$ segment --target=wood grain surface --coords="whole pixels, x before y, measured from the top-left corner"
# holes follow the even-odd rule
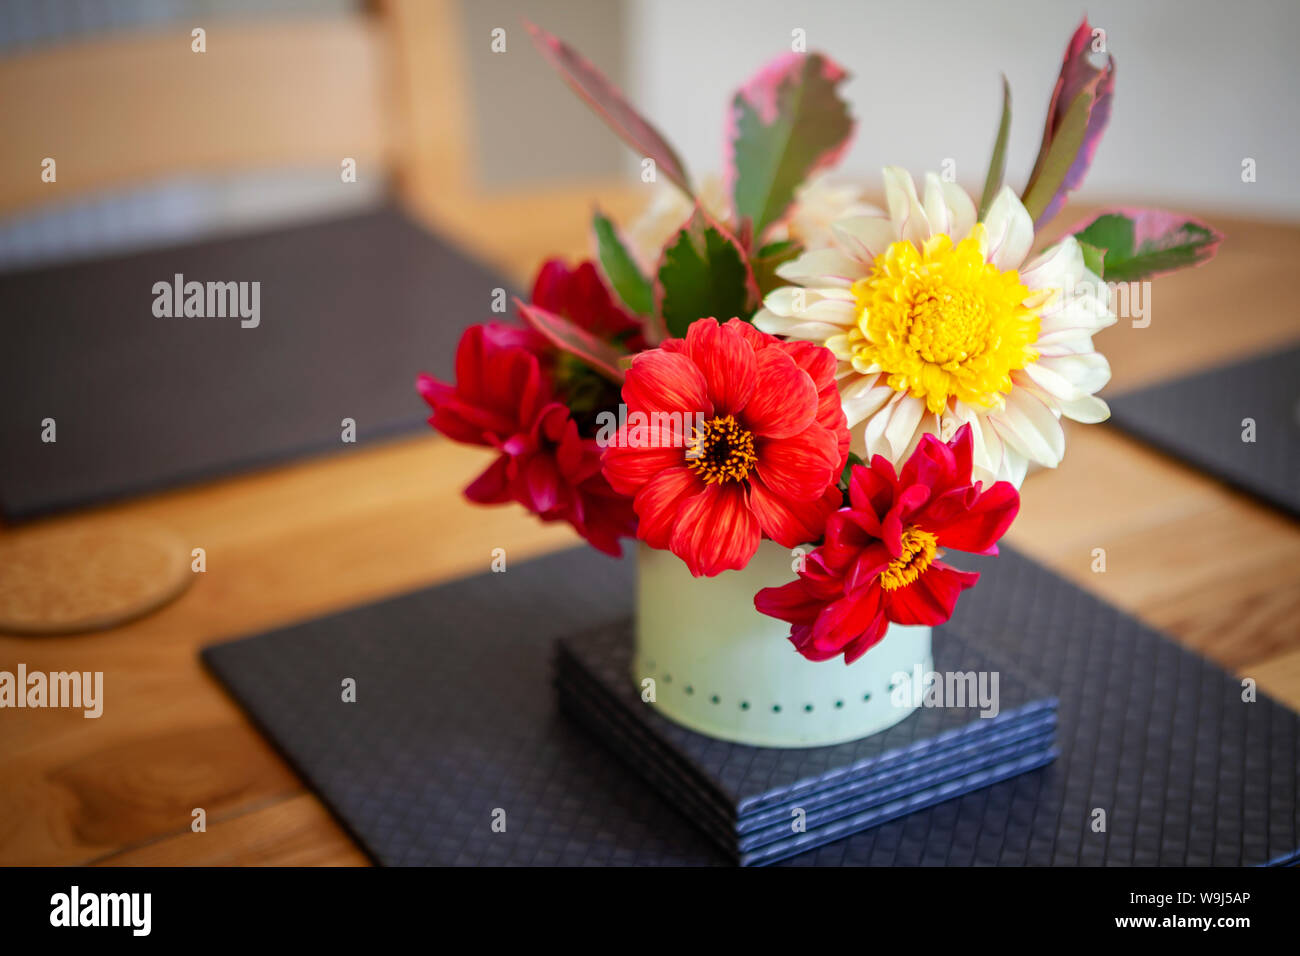
[[[104,670],[104,716],[95,720],[69,710],[16,710],[0,713],[0,864],[360,864],[366,858],[199,664],[198,648],[487,569],[493,547],[505,547],[514,561],[576,543],[570,530],[540,524],[516,508],[472,508],[459,493],[489,458],[430,434],[190,487],[51,519],[45,525],[93,528],[99,522],[142,521],[168,528],[207,553],[207,570],[180,599],[149,616],[96,635],[28,638],[0,635],[0,668]],[[1300,709],[1300,529],[1296,523],[1105,426],[1070,427],[1064,468],[1030,477],[1010,542],[1073,580]],[[1289,296],[1289,277],[1300,256],[1300,228],[1212,219],[1229,234],[1219,259],[1209,267],[1157,281],[1148,328],[1119,324],[1097,337],[1115,370],[1111,393],[1300,339],[1300,318]],[[406,196],[413,211],[524,282],[547,253],[583,254],[592,201],[624,220],[647,199],[641,186],[594,185],[488,198],[421,192],[417,182]],[[191,832],[191,812],[201,806],[207,813],[207,832]],[[1092,571],[1094,548],[1106,549],[1106,572]]]

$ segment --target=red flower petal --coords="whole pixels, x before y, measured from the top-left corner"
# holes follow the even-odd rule
[[[879,627],[879,622],[885,620],[882,609],[882,590],[878,587],[873,587],[844,597],[826,607],[819,616],[814,626],[811,647],[819,651],[841,651],[865,632],[872,631]]]
[[[910,585],[885,593],[886,612],[890,620],[900,624],[936,626],[948,622],[961,591],[974,585],[979,577],[979,573],[960,571],[936,560]]]
[[[838,448],[834,436],[819,426],[813,425],[800,434],[783,440],[763,441],[756,448],[757,461],[754,471],[772,492],[790,502],[808,501],[820,498],[828,486],[836,482],[839,476],[837,468]]]
[[[754,597],[755,607],[760,613],[795,624],[812,624],[824,606],[824,600],[812,594],[803,580],[797,579],[783,586],[762,588]]]
[[[758,523],[745,503],[745,490],[740,483],[708,484],[703,491],[680,506],[670,545],[672,551],[685,562],[694,576],[712,576],[729,569],[742,570],[757,550],[761,537]]]
[[[827,519],[838,507],[841,501],[839,489],[832,484],[820,498],[805,502],[790,501],[772,492],[757,474],[749,484],[749,505],[756,517],[762,530],[769,538],[786,547],[792,548],[820,539],[825,531]]]
[[[917,526],[935,534],[938,544],[942,547],[978,554],[997,554],[996,543],[1011,525],[1017,515],[1020,501],[1018,492],[1009,482],[999,481],[964,508],[936,522],[931,514],[941,508],[926,508],[918,518]],[[956,493],[949,493],[948,499],[956,497]]]
[[[648,482],[662,471],[682,466],[684,462],[684,450],[679,447],[630,447],[620,444],[607,446],[602,453],[602,471],[612,487],[621,494],[634,495]]]
[[[813,424],[818,408],[817,390],[810,375],[795,364],[794,360],[781,349],[767,347],[756,353],[757,363],[757,383],[752,397],[743,412],[744,426],[759,436],[774,439],[784,439],[800,434]]]
[[[687,354],[703,374],[716,415],[734,414],[744,408],[755,391],[757,367],[754,349],[736,330],[734,326],[719,326],[715,318],[699,319],[690,325],[686,339]]]
[[[464,490],[464,494],[467,499],[478,504],[497,504],[511,500],[509,489],[508,471],[509,457],[502,454],[489,467]]]
[[[711,417],[714,411],[713,404],[708,395],[706,379],[697,366],[684,354],[656,349],[636,355],[628,372],[621,392],[629,411],[702,413]]]
[[[865,630],[856,638],[844,647],[844,653],[845,664],[850,664],[857,660],[869,650],[883,639],[888,630],[889,622],[886,615],[882,613],[877,616],[873,622],[872,626]]]
[[[639,519],[638,537],[652,547],[663,550],[669,547],[681,504],[687,499],[700,493],[703,485],[689,468],[681,466],[661,471],[637,493],[634,502],[635,511]]]

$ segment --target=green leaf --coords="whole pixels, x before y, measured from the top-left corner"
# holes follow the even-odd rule
[[[785,263],[793,260],[803,251],[803,247],[795,240],[782,240],[767,244],[758,251],[751,260],[751,264],[761,297],[787,283],[776,274],[776,270]]]
[[[691,218],[667,245],[656,276],[656,301],[668,334],[675,337],[684,337],[690,324],[699,318],[712,317],[724,322],[733,317],[750,318],[757,304],[758,290],[751,268],[737,241],[697,206]]]
[[[1086,268],[1098,277],[1104,277],[1104,263],[1106,252],[1105,248],[1100,248],[1085,241],[1079,241]]]
[[[863,459],[855,453],[850,452],[845,467],[842,472],[841,483],[847,489],[850,479],[853,466],[865,466]]]
[[[1006,165],[1006,153],[1011,117],[1011,95],[1009,83],[1003,74],[1003,106],[998,130],[986,177],[978,212],[978,219],[982,221],[1003,183]]]
[[[1224,236],[1204,222],[1179,214],[1153,209],[1124,209],[1101,213],[1081,228],[1072,231],[1079,243],[1105,250],[1105,278],[1110,281],[1127,282],[1203,263],[1214,256]]]
[[[1074,100],[1065,115],[1022,198],[1025,208],[1036,222],[1064,185],[1067,176],[1083,144],[1088,127],[1094,97],[1090,91],[1084,90]]]
[[[598,259],[602,270],[611,286],[623,302],[635,315],[646,316],[653,312],[653,286],[641,272],[638,266],[621,241],[612,222],[600,212],[595,212],[593,219],[593,229],[596,238]]]
[[[836,162],[852,133],[853,123],[846,104],[835,89],[848,75],[836,63],[820,54],[788,54],[768,65],[735,94],[732,105],[733,200],[737,218],[751,220],[753,241],[759,244],[767,227],[781,218],[794,198],[795,191],[812,173]]]

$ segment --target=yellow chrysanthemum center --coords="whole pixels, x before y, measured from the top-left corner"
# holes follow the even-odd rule
[[[891,387],[924,400],[930,413],[942,413],[950,399],[987,408],[1001,407],[1012,386],[1010,373],[1036,361],[1040,319],[1031,305],[1042,305],[1037,296],[1027,304],[1030,294],[1016,270],[1002,271],[986,261],[982,252],[983,225],[979,223],[968,237],[955,245],[948,235],[936,235],[918,247],[910,241],[897,241],[875,259],[872,273],[852,286],[859,314],[855,329],[826,343],[862,374],[883,370]]]
[[[732,415],[711,418],[695,431],[687,456],[690,467],[705,484],[744,480],[757,459],[752,433],[741,426]]]
[[[915,582],[934,560],[936,555],[936,539],[934,535],[916,528],[908,528],[901,534],[902,551],[899,557],[894,559],[880,574],[880,583],[882,588],[887,591],[897,590]]]

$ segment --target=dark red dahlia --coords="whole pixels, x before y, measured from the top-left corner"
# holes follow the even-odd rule
[[[824,543],[808,556],[797,580],[783,586],[763,589],[754,597],[757,610],[792,624],[790,638],[801,654],[819,662],[842,654],[849,664],[882,639],[890,623],[934,626],[949,620],[960,592],[976,583],[979,573],[959,571],[940,560],[942,547],[979,554],[997,554],[996,543],[1018,514],[1019,496],[1013,485],[1002,480],[986,490],[971,481],[972,434],[966,424],[948,445],[927,434],[897,475],[888,460],[876,455],[869,467],[854,465],[849,476],[850,505],[828,517]]]

